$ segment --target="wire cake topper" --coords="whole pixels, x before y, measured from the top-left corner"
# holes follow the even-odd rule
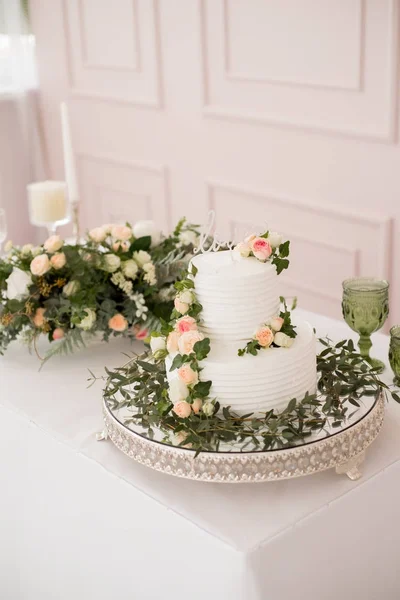
[[[235,241],[226,241],[221,239],[218,233],[215,229],[215,210],[209,210],[207,223],[202,226],[200,233],[198,246],[193,249],[195,254],[202,253],[218,252],[222,248],[229,250],[233,250],[235,246]]]

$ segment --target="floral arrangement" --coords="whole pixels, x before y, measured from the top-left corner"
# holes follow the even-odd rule
[[[106,342],[111,335],[122,335],[140,339],[146,338],[152,328],[158,328],[160,318],[169,319],[173,307],[174,289],[172,283],[185,271],[198,237],[197,228],[182,219],[170,236],[164,237],[151,221],[141,221],[133,225],[106,225],[90,230],[83,244],[69,244],[56,235],[52,236],[41,246],[26,245],[18,248],[9,241],[6,245],[7,256],[0,259],[0,354],[4,352],[11,341],[19,337],[36,348],[37,336],[45,333],[49,340],[58,342],[51,346],[46,359],[56,353],[67,352],[85,344],[83,333],[90,334],[100,333]]]
[[[237,244],[234,249],[243,257],[246,258],[251,256],[263,262],[269,261],[275,265],[278,275],[285,269],[289,268],[289,262],[288,258],[289,254],[290,241],[282,242],[283,236],[276,232],[267,231],[259,236],[252,234],[243,241]]]
[[[259,350],[264,349],[278,347],[287,348],[291,347],[297,334],[296,330],[296,326],[292,325],[291,318],[291,314],[284,299],[281,295],[280,300],[284,308],[279,315],[273,316],[268,322],[261,325],[255,333],[253,339],[248,342],[244,348],[238,350],[238,355],[242,356],[247,353],[256,356]],[[296,306],[296,298],[292,305],[292,311]]]

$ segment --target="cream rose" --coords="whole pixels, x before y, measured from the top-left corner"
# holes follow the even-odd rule
[[[51,265],[56,269],[60,269],[65,266],[66,262],[66,257],[65,255],[62,251],[61,253],[57,253],[52,256],[50,260]]]
[[[152,351],[153,355],[154,355],[158,352],[166,350],[166,341],[165,337],[161,336],[155,336],[153,335],[150,339],[150,347]]]
[[[178,346],[179,334],[174,331],[169,333],[166,344],[167,349],[168,353],[173,354],[178,352]]]
[[[276,332],[279,332],[282,327],[284,323],[284,319],[283,318],[278,316],[275,316],[271,318],[269,322],[269,326]]]
[[[34,315],[32,320],[35,326],[39,328],[43,326],[46,320],[44,316],[45,312],[46,309],[41,307],[37,309]]]
[[[6,295],[9,300],[14,299],[21,300],[26,297],[29,293],[29,287],[32,283],[31,274],[16,267],[15,266],[6,281],[7,286]]]
[[[256,258],[263,261],[267,260],[272,253],[272,248],[268,240],[260,237],[256,237],[250,242],[250,246],[253,253]]]
[[[8,240],[5,244],[4,246],[4,250],[7,254],[8,253],[12,250],[13,246],[13,244],[12,240]]]
[[[178,349],[181,354],[190,354],[193,350],[195,343],[204,339],[204,335],[198,331],[190,331],[183,333],[180,337],[178,341]]]
[[[63,329],[61,328],[57,328],[53,331],[52,338],[53,336],[53,340],[59,340],[63,338],[64,338],[65,334]]]
[[[178,417],[182,418],[186,418],[190,416],[191,412],[191,405],[186,401],[181,401],[177,403],[174,406],[173,410]]]
[[[279,246],[282,242],[282,235],[276,232],[269,232],[268,236],[268,240],[272,248],[274,248],[279,247]]]
[[[186,400],[189,394],[189,390],[187,386],[178,378],[173,378],[169,383],[169,396],[170,400],[174,405],[179,402]]]
[[[269,347],[274,340],[274,335],[272,331],[269,327],[265,326],[263,326],[257,330],[256,335],[255,333],[255,338],[262,347]]]
[[[151,238],[151,246],[153,247],[160,243],[161,237],[161,231],[156,228],[154,221],[148,220],[143,220],[137,222],[133,227],[133,235],[137,238],[145,237],[150,236]]]
[[[181,292],[178,296],[181,302],[185,303],[186,304],[192,304],[194,300],[194,296],[192,292],[188,290],[184,290],[186,291]]]
[[[133,259],[135,260],[139,267],[143,267],[144,264],[151,262],[151,257],[149,253],[145,251],[141,250],[140,250],[133,253]]]
[[[196,399],[194,399],[192,405],[192,409],[195,414],[197,414],[200,412],[202,405],[203,404],[202,399],[198,398]]]
[[[121,262],[119,257],[113,254],[105,254],[103,258],[103,269],[106,271],[111,273],[116,271],[120,266]]]
[[[215,409],[214,405],[211,401],[207,401],[203,404],[202,409],[203,414],[208,417],[213,415],[214,413],[214,409]]]
[[[84,311],[86,315],[80,322],[77,326],[78,327],[84,330],[90,330],[93,326],[96,320],[96,313],[93,309],[87,308],[85,308]]]
[[[75,280],[70,280],[63,288],[63,293],[68,297],[73,295],[78,292],[80,288],[80,284],[79,282]]]
[[[192,317],[188,316],[185,316],[178,319],[175,324],[175,330],[178,334],[182,334],[188,331],[195,330],[197,330],[197,324],[196,320]]]
[[[33,247],[33,245],[31,244],[26,244],[22,246],[21,251],[22,255],[26,256],[32,253]]]
[[[117,332],[122,332],[127,329],[128,325],[128,323],[126,319],[122,314],[118,313],[116,314],[108,320],[108,327],[113,330]]]
[[[44,244],[44,248],[46,252],[53,253],[57,251],[62,247],[64,242],[63,241],[60,236],[56,235],[52,235],[54,236],[51,236],[46,240]]]
[[[101,243],[102,242],[106,239],[107,235],[107,231],[105,227],[104,226],[102,227],[98,227],[94,228],[89,231],[89,236],[91,240],[97,243]]]
[[[30,264],[30,269],[33,275],[37,276],[41,276],[50,270],[51,264],[47,254],[40,254],[33,259]]]
[[[190,305],[181,301],[179,297],[176,297],[174,300],[174,306],[177,312],[183,315],[189,311]]]
[[[122,225],[116,225],[111,228],[111,234],[114,239],[121,241],[125,241],[129,240],[132,236],[132,231],[130,227]]]
[[[245,242],[240,242],[235,246],[234,250],[240,254],[240,256],[244,257],[245,258],[249,256],[251,250],[249,245]]]
[[[275,335],[274,339],[274,343],[278,346],[286,348],[290,348],[294,342],[294,338],[289,337],[288,335],[281,332],[277,332]]]
[[[138,266],[137,264],[134,260],[131,259],[124,261],[121,264],[121,269],[124,275],[129,278],[133,280],[136,276],[138,271]]]
[[[189,364],[185,363],[187,364],[182,365],[178,370],[178,377],[179,377],[181,381],[187,385],[193,385],[197,383],[198,381],[198,373],[191,368]]]

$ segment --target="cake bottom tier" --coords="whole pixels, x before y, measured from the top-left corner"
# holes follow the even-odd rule
[[[246,354],[240,358],[237,353],[238,348],[245,346],[244,342],[232,342],[224,343],[212,341],[210,354],[201,364],[201,379],[213,381],[209,397],[217,399],[222,406],[229,406],[239,414],[253,412],[260,413],[273,409],[282,410],[292,398],[302,399],[306,393],[315,393],[317,377],[316,370],[316,340],[311,326],[306,322],[293,319],[298,335],[290,348],[270,348],[260,350],[256,356]],[[171,360],[167,361],[168,380],[177,377],[177,371],[168,372]]]

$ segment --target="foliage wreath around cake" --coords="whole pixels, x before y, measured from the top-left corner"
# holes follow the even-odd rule
[[[316,359],[316,369],[319,376],[316,394],[307,393],[300,399],[292,398],[283,410],[272,409],[262,413],[237,414],[230,406],[221,406],[217,398],[210,396],[212,381],[202,378],[202,364],[210,352],[210,340],[200,330],[202,307],[196,296],[194,282],[197,269],[192,262],[186,277],[174,284],[177,291],[171,322],[163,322],[161,331],[153,332],[150,339],[151,350],[133,357],[123,366],[107,373],[104,399],[111,409],[129,408],[129,416],[126,420],[126,425],[135,424],[148,438],[153,439],[156,428],[164,434],[163,442],[195,450],[197,455],[203,451],[253,451],[264,451],[292,446],[329,427],[339,428],[359,409],[363,397],[389,393],[399,403],[399,395],[378,378],[377,374],[356,351],[352,340],[344,340],[335,344],[328,339],[319,339],[322,349]],[[179,377],[169,380],[169,374],[176,371]],[[92,374],[93,383],[97,378]]]
[[[199,236],[198,227],[181,219],[171,235],[164,237],[152,221],[140,221],[132,225],[105,225],[91,229],[82,243],[67,243],[57,235],[53,235],[41,246],[26,245],[19,247],[6,243],[6,256],[0,259],[0,354],[4,353],[10,343],[17,337],[36,349],[36,339],[44,333],[52,344],[43,361],[56,354],[68,353],[83,346],[91,335],[100,334],[105,342],[112,336],[124,336],[144,340],[152,329],[159,327],[159,318],[170,319],[175,292],[173,284],[186,270]]]

